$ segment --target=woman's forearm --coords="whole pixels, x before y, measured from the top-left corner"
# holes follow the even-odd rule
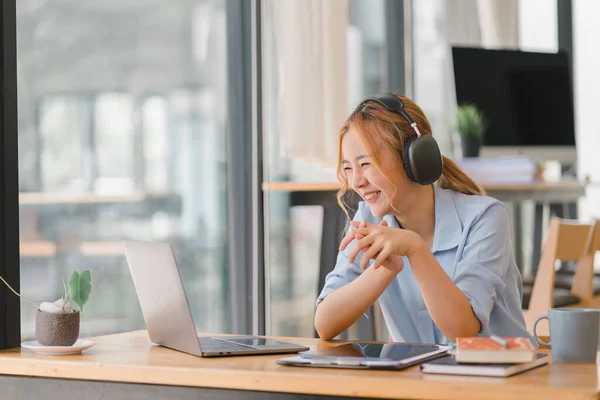
[[[330,340],[352,325],[378,298],[392,281],[397,274],[386,268],[381,267],[377,269],[369,268],[352,282],[338,289],[331,293],[321,302],[317,308],[315,316],[315,327],[322,340]]]
[[[412,271],[418,284],[426,306],[433,320],[444,335],[451,341],[455,342],[457,337],[474,336],[478,334],[481,327],[480,322],[475,315],[467,298],[446,273],[429,250],[424,245],[409,256]]]

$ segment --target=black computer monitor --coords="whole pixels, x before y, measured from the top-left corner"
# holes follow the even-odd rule
[[[457,104],[472,103],[478,106],[485,116],[489,125],[483,140],[481,156],[523,154],[538,161],[549,160],[557,160],[567,163],[576,162],[573,99],[569,64],[566,53],[540,53],[511,50],[491,50],[478,48],[452,47]]]

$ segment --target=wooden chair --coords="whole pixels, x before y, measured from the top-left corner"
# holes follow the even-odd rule
[[[581,268],[577,268],[578,264],[573,262],[564,264],[556,271],[555,284],[555,288],[571,290],[574,285],[576,272],[578,277],[578,283],[574,289],[574,294],[582,299],[589,299],[595,296],[600,296],[600,273],[593,271],[594,252],[600,251],[600,220],[594,222],[594,236],[589,243],[590,247],[588,252],[588,256],[585,256],[580,260]],[[523,286],[531,286],[528,288],[524,288],[524,291],[530,291],[534,281],[533,277],[523,279]]]
[[[528,301],[524,301],[524,314],[528,330],[533,333],[533,324],[538,317],[547,314],[549,308],[558,307],[588,307],[591,301],[589,294],[592,290],[593,272],[593,253],[591,249],[597,234],[595,227],[599,225],[582,224],[575,221],[552,218],[549,225],[538,268]],[[556,271],[555,264],[557,260],[577,262],[577,270],[571,290],[560,288],[555,288]],[[537,334],[548,335],[548,324],[541,324]],[[587,255],[591,251],[591,262]],[[524,292],[524,300],[528,294]]]
[[[588,236],[584,252],[577,265],[575,272],[571,289],[571,293],[580,299],[583,307],[600,308],[600,287],[594,284],[596,280],[594,269],[594,260],[596,252],[600,250],[600,220],[596,220],[593,225],[591,232]]]

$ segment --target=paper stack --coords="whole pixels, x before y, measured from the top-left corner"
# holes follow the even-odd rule
[[[483,158],[465,158],[457,162],[460,168],[477,183],[528,183],[535,181],[536,165],[533,161],[526,157],[520,156],[505,156],[507,157]]]

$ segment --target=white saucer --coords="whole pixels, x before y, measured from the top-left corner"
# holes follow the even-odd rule
[[[45,346],[41,345],[38,341],[27,341],[22,343],[21,346],[24,348],[29,349],[40,355],[67,355],[80,354],[84,350],[96,344],[94,342],[87,339],[79,339],[71,346]]]

